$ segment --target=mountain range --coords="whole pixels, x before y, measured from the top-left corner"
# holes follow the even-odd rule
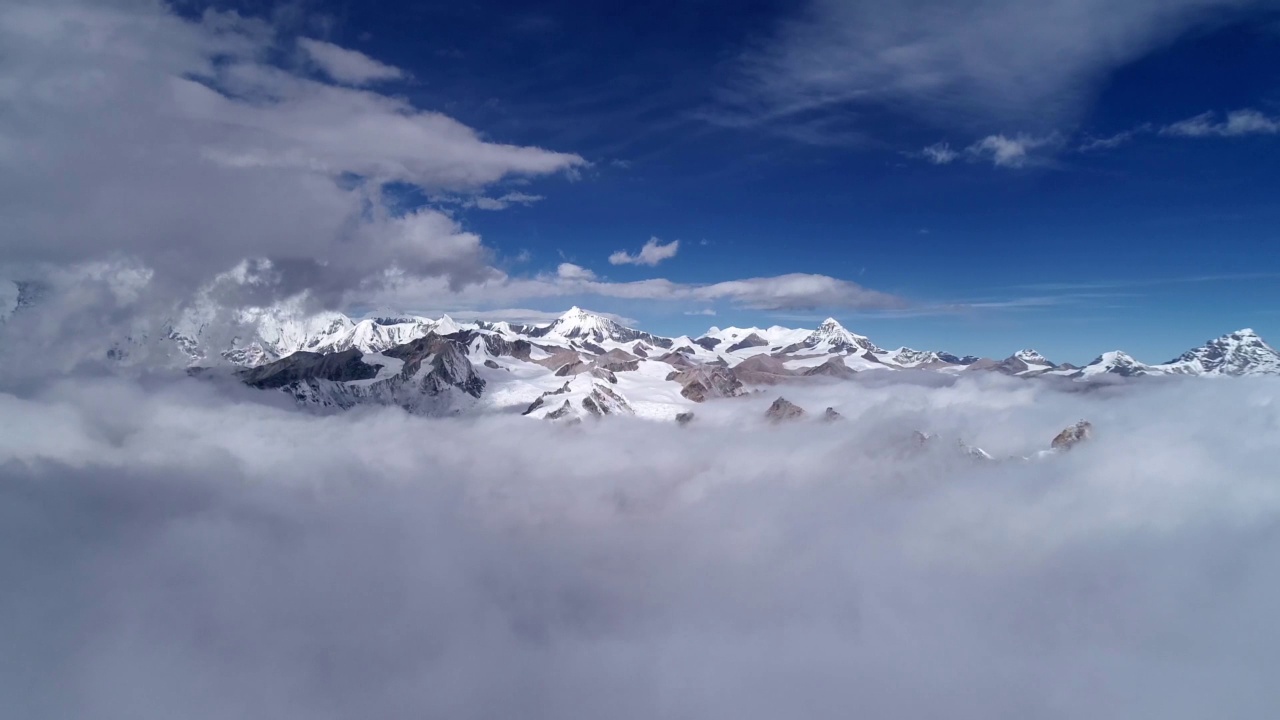
[[[246,318],[252,331],[217,353],[209,352],[206,327],[190,322],[172,327],[168,336],[190,356],[194,372],[203,372],[211,365],[231,365],[237,378],[253,387],[287,392],[306,406],[344,409],[363,404],[396,405],[416,413],[439,415],[496,411],[553,419],[625,414],[673,420],[705,400],[743,395],[753,387],[848,378],[863,372],[999,373],[1024,378],[1056,378],[1062,382],[1094,382],[1146,376],[1221,376],[1280,375],[1280,354],[1249,329],[1226,334],[1165,363],[1145,364],[1120,351],[1106,352],[1084,367],[1055,363],[1029,348],[1001,360],[908,348],[885,349],[830,318],[814,329],[714,327],[699,337],[663,337],[626,326],[613,319],[575,307],[548,324],[528,325],[505,322],[457,322],[448,317],[385,316],[355,320],[336,313],[305,317],[279,312],[259,312]],[[210,363],[220,355],[226,363]]]

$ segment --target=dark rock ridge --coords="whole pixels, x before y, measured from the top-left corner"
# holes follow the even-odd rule
[[[238,376],[248,385],[260,389],[279,389],[297,382],[311,380],[323,380],[333,382],[345,382],[375,378],[379,368],[362,362],[363,354],[355,348],[337,353],[323,354],[301,351],[276,361],[238,372]]]

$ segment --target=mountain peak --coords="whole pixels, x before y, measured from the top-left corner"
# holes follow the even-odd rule
[[[1040,353],[1037,350],[1028,348],[1017,352],[1012,356],[1028,364],[1043,365],[1052,365],[1052,363]]]

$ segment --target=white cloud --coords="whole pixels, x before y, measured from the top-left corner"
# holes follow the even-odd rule
[[[1227,113],[1224,121],[1218,121],[1215,113],[1209,112],[1171,124],[1161,129],[1161,134],[1185,137],[1232,137],[1248,135],[1266,134],[1270,135],[1280,133],[1280,118],[1268,116],[1256,110],[1250,109],[1242,109]]]
[[[565,262],[560,264],[557,269],[557,277],[564,280],[594,280],[596,277],[595,273],[588,269],[572,263]]]
[[[985,137],[969,146],[965,151],[973,160],[989,160],[995,167],[1020,168],[1037,161],[1031,152],[1041,148],[1060,145],[1061,139],[1055,135],[1036,137],[1025,134],[1019,134],[1012,137],[1000,134]]]
[[[948,0],[906,0],[890,3],[873,0],[814,0],[789,13],[770,38],[745,54],[738,80],[725,89],[723,99],[730,122],[818,127],[817,140],[830,135],[813,117],[822,110],[855,118],[848,108],[868,107],[910,114],[936,124],[988,131],[993,124],[1015,123],[1039,133],[1072,124],[1094,99],[1096,89],[1115,70],[1196,27],[1236,18],[1268,4],[1257,0],[1134,0],[1119,4],[1105,0],[975,0],[959,3]],[[847,133],[847,124],[834,129]]]
[[[832,404],[846,420],[770,427],[758,420],[777,390],[735,401],[707,403],[691,426],[623,420],[566,427],[509,416],[427,421],[393,409],[318,417],[267,404],[271,395],[192,381],[147,386],[85,377],[0,397],[1,637],[22,666],[0,675],[0,695],[14,717],[195,718],[460,717],[588,718],[845,716],[851,706],[877,718],[1267,717],[1275,705],[1274,681],[1263,669],[1280,662],[1280,630],[1274,621],[1280,518],[1274,468],[1280,405],[1275,382],[1142,383],[1090,393],[1060,393],[1045,384],[973,376],[943,387],[865,381],[783,392],[814,412]],[[1095,440],[1049,462],[979,464],[952,450],[961,437],[1000,456],[1043,448],[1057,430],[1083,416],[1095,422]],[[942,436],[921,451],[911,434],[916,428]]]
[[[866,310],[886,310],[908,307],[906,298],[869,289],[853,282],[822,275],[797,273],[703,284],[674,282],[663,277],[631,282],[613,282],[581,276],[579,271],[590,272],[570,263],[563,263],[554,275],[531,277],[494,276],[464,287],[449,288],[440,279],[411,279],[389,284],[373,296],[373,304],[397,307],[489,307],[545,298],[558,298],[585,295],[656,302],[677,301],[709,302],[726,301],[738,307],[765,310],[788,310],[814,308],[836,308]]]
[[[923,157],[930,162],[937,165],[941,165],[948,164],[960,157],[960,154],[951,148],[948,142],[940,142],[933,145],[925,147],[922,151]]]
[[[683,315],[690,316],[716,316],[717,312],[713,309],[709,308],[706,308],[698,310],[685,311]]]
[[[473,207],[477,209],[495,211],[504,210],[513,205],[529,206],[544,199],[543,196],[519,192],[511,192],[495,198],[494,197],[480,196],[462,201],[463,207]]]
[[[403,181],[431,192],[475,193],[498,181],[563,172],[586,162],[578,155],[492,142],[452,118],[416,107],[398,97],[316,81],[268,63],[280,50],[274,28],[265,21],[211,11],[192,21],[158,3],[106,3],[77,0],[17,1],[0,4],[0,82],[7,106],[22,110],[0,116],[0,213],[7,219],[0,252],[6,263],[23,266],[124,260],[154,269],[158,288],[187,292],[247,258],[271,258],[282,297],[306,288],[331,303],[342,292],[378,283],[388,266],[400,273],[437,272],[456,285],[484,275],[476,260],[489,253],[476,236],[428,210],[397,220],[381,200],[382,183]]]
[[[616,251],[609,256],[609,262],[614,265],[634,264],[638,265],[655,266],[662,262],[675,256],[679,248],[679,240],[674,240],[669,243],[663,244],[657,237],[651,237],[637,254],[632,255],[622,250]]]
[[[298,44],[315,64],[319,66],[329,77],[338,82],[353,85],[363,85],[402,78],[406,75],[401,69],[379,62],[358,51],[347,49],[331,43],[307,38],[299,38]]]

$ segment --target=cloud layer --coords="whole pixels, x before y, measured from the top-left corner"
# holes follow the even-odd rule
[[[382,200],[385,183],[406,183],[431,192],[477,193],[503,178],[540,176],[570,170],[586,162],[573,154],[492,142],[446,115],[417,108],[396,96],[313,80],[305,73],[270,61],[291,43],[266,21],[211,10],[196,20],[184,19],[157,2],[17,1],[0,8],[0,81],[7,110],[0,118],[0,209],[8,224],[0,248],[6,264],[63,264],[124,260],[150,267],[162,281],[190,289],[250,257],[273,260],[282,296],[306,288],[328,296],[377,281],[389,266],[410,275],[447,277],[454,284],[474,281],[488,261],[486,249],[448,217],[429,207],[398,218]],[[392,69],[355,52],[304,38],[302,47],[332,78],[347,84],[393,79]]]
[[[174,385],[79,378],[19,396],[0,394],[0,629],[0,691],[10,712],[21,717],[169,718],[508,717],[846,717],[851,706],[870,717],[1179,718],[1264,716],[1278,701],[1271,674],[1280,640],[1273,609],[1280,598],[1280,498],[1273,483],[1280,401],[1275,382],[1145,384],[1079,395],[995,377],[943,387],[870,381],[786,393],[811,410],[834,404],[847,420],[767,428],[758,420],[772,394],[704,407],[691,427],[620,421],[567,428],[515,418],[431,421],[388,410],[320,418],[262,404],[269,396],[188,381]],[[952,448],[959,437],[1001,456],[1042,448],[1058,429],[1083,416],[1095,421],[1097,439],[1047,463],[977,464]],[[938,432],[941,441],[921,451],[912,430]]]

